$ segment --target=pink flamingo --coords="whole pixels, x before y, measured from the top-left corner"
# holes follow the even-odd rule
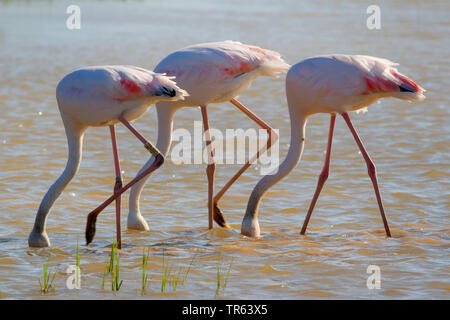
[[[316,113],[330,113],[331,117],[325,163],[318,180],[318,184],[301,231],[301,235],[305,234],[308,223],[321,190],[328,177],[333,133],[336,114],[341,114],[348,126],[366,162],[369,175],[372,181],[387,237],[391,236],[379,191],[375,166],[363,145],[349,117],[348,112],[364,109],[380,98],[393,97],[406,100],[421,100],[425,98],[423,94],[425,90],[395,69],[396,64],[388,60],[374,57],[357,55],[328,55],[309,58],[291,67],[286,78],[286,91],[291,123],[291,140],[289,150],[285,159],[281,164],[275,174],[263,177],[254,188],[250,197],[242,224],[241,234],[253,237],[260,237],[260,229],[258,219],[258,210],[261,199],[267,190],[291,172],[298,163],[301,157],[304,145],[306,123],[309,116]]]
[[[173,101],[182,100],[187,96],[187,92],[181,89],[172,81],[173,77],[169,77],[140,68],[131,66],[101,66],[79,69],[69,74],[60,81],[56,90],[56,95],[59,109],[64,124],[68,142],[68,159],[65,170],[47,192],[42,201],[38,210],[33,228],[30,234],[28,241],[30,247],[46,247],[51,245],[46,230],[46,221],[50,210],[56,200],[78,171],[81,160],[83,139],[85,131],[88,127],[109,126],[111,135],[116,177],[114,192],[128,188],[122,186],[122,181],[116,140],[115,125],[120,121],[126,126],[143,142],[145,147],[156,157],[155,163],[147,172],[157,169],[163,163],[163,158],[157,149],[138,132],[134,129],[130,122],[138,118],[147,111],[150,105],[158,101]],[[116,201],[117,240],[120,248],[120,195]]]
[[[260,76],[275,76],[288,70],[289,65],[283,61],[279,53],[253,46],[231,41],[206,43],[190,46],[171,53],[158,64],[154,71],[169,75],[176,76],[177,84],[189,92],[189,97],[181,101],[161,101],[156,104],[158,119],[158,135],[156,147],[165,156],[170,148],[174,113],[182,107],[201,107],[205,137],[209,158],[206,171],[208,180],[208,223],[210,230],[213,225],[213,218],[220,226],[228,227],[218,206],[218,201],[229,188],[250,165],[254,161],[275,142],[278,137],[271,127],[236,99],[237,96],[248,88],[254,79]],[[207,114],[207,104],[230,102],[268,132],[268,140],[266,145],[257,152],[225,185],[214,197],[214,187],[215,163],[209,132],[209,124]],[[145,171],[155,163],[152,156],[137,175],[146,175],[131,188],[127,224],[129,229],[148,230],[148,225],[140,213],[139,198],[146,181],[150,175]],[[89,214],[86,232],[88,244],[92,241],[95,229],[95,221],[98,214],[117,197],[117,192]]]

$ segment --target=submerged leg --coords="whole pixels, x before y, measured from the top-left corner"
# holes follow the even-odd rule
[[[228,224],[226,223],[222,213],[218,206],[218,202],[224,194],[231,186],[251,165],[255,161],[260,157],[260,155],[269,150],[273,143],[277,141],[278,137],[277,133],[264,121],[246,107],[236,99],[231,99],[230,102],[234,105],[251,119],[257,123],[261,127],[267,130],[268,134],[268,139],[266,144],[254,155],[247,161],[244,165],[225,185],[216,195],[213,200],[214,210],[214,219],[220,226],[229,228]]]
[[[122,188],[123,184],[120,166],[115,129],[114,125],[109,125],[111,137],[114,158],[115,172],[116,180],[114,188],[114,195]],[[121,195],[118,196],[115,201],[116,205],[116,236],[117,248],[121,250]]]
[[[331,114],[329,131],[327,147],[325,160],[323,168],[318,180],[317,186],[306,217],[302,228],[300,234],[303,235],[305,234],[309,221],[316,203],[324,184],[327,179],[329,175],[330,158],[331,156],[332,141],[334,129],[336,114]]]
[[[367,152],[347,113],[346,112],[342,114],[342,116],[346,122],[360,150],[366,162],[368,170],[368,173],[372,181],[376,196],[379,208],[387,236],[391,238],[391,235],[387,220],[386,218],[382,201],[378,185],[376,170],[375,164],[370,157]]]
[[[214,159],[214,151],[211,144],[211,140],[209,123],[207,115],[207,111],[206,106],[201,106],[202,117],[203,121],[204,131],[208,156],[208,164],[206,169],[208,181],[208,225],[209,229],[213,229],[213,202],[214,182],[214,178],[215,174],[216,166]]]
[[[164,163],[164,158],[162,154],[143,136],[126,120],[121,116],[119,116],[119,120],[134,134],[143,142],[146,149],[155,157],[155,161],[148,168],[144,170],[126,185],[116,191],[115,193],[99,206],[88,214],[86,229],[86,233],[85,233],[87,244],[89,244],[93,240],[95,233],[95,226],[97,217],[99,213],[122,194],[136,183],[160,167]]]

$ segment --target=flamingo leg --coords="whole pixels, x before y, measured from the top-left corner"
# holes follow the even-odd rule
[[[110,130],[114,160],[116,180],[114,188],[114,195],[123,187],[123,183],[120,166],[118,149],[117,146],[117,141],[115,129],[114,125],[109,125]],[[115,199],[116,209],[116,226],[117,248],[121,250],[121,194]]]
[[[213,200],[214,184],[214,180],[216,165],[214,159],[214,151],[212,147],[211,140],[209,123],[208,119],[206,106],[201,106],[202,117],[203,121],[204,131],[208,156],[208,164],[206,169],[208,181],[208,225],[209,229],[213,229]]]
[[[379,189],[378,184],[375,164],[374,163],[367,152],[360,138],[349,117],[346,112],[341,114],[346,122],[360,150],[366,162],[368,170],[369,177],[371,178],[375,192],[379,208],[384,226],[387,237],[391,237],[391,235],[386,216],[385,215],[384,209]]]
[[[126,191],[136,183],[157,169],[163,164],[164,160],[163,156],[156,147],[136,130],[130,123],[121,116],[119,116],[119,120],[143,143],[145,147],[155,158],[155,159],[151,166],[144,170],[133,179],[129,183],[122,187],[115,190],[114,194],[105,201],[95,209],[88,214],[85,234],[87,243],[88,245],[93,239],[96,231],[95,226],[97,218],[101,211],[105,208],[112,202],[117,199],[120,195]]]
[[[302,235],[304,235],[306,231],[310,218],[321,191],[329,175],[329,170],[331,154],[332,145],[332,141],[334,130],[336,114],[331,114],[329,131],[327,147],[325,160],[323,168],[318,180],[317,186],[312,200],[300,233]]]
[[[273,143],[274,143],[278,140],[278,136],[276,132],[264,121],[255,114],[236,99],[231,99],[230,102],[234,105],[251,119],[257,123],[261,127],[267,130],[268,134],[268,139],[266,144],[254,155],[248,160],[224,186],[216,195],[213,200],[214,212],[214,219],[220,226],[229,228],[218,205],[218,201],[231,186],[251,165],[255,161],[260,157],[260,155],[270,149]]]

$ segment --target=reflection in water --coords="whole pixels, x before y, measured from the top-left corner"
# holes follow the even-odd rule
[[[67,2],[5,3],[0,4],[0,62],[2,73],[0,80],[0,245],[0,298],[139,298],[142,250],[150,247],[149,273],[150,279],[145,298],[215,298],[218,254],[225,266],[234,258],[227,287],[220,295],[225,298],[449,298],[449,174],[448,141],[449,130],[447,101],[449,62],[442,45],[448,37],[446,13],[449,5],[446,1],[411,3],[406,9],[401,2],[380,2],[383,29],[375,31],[366,30],[366,7],[358,2],[345,3],[324,1],[306,3],[287,0],[280,2],[190,2],[188,6],[180,0],[166,4],[152,2],[80,2],[82,13],[82,30],[68,30],[65,26]],[[91,127],[86,137],[83,162],[79,173],[58,200],[49,216],[48,231],[53,247],[45,249],[28,249],[27,238],[43,195],[63,169],[67,158],[66,138],[55,100],[55,86],[64,75],[80,66],[108,64],[136,65],[151,69],[168,53],[189,44],[227,39],[237,40],[280,51],[291,64],[312,55],[337,52],[381,56],[401,63],[399,71],[411,76],[427,90],[427,100],[414,104],[392,99],[373,105],[367,114],[351,116],[377,166],[382,194],[394,238],[386,240],[366,167],[343,121],[337,120],[330,177],[323,191],[305,237],[298,235],[321,169],[327,137],[328,115],[316,115],[309,120],[304,156],[299,166],[264,197],[260,208],[261,240],[249,239],[239,235],[240,225],[251,190],[260,178],[259,170],[249,169],[222,201],[222,208],[233,230],[207,229],[207,183],[204,165],[175,165],[169,160],[151,179],[152,189],[143,191],[141,207],[151,229],[147,232],[125,231],[121,262],[122,287],[117,295],[101,290],[104,263],[114,234],[114,207],[109,207],[100,217],[96,239],[90,248],[81,247],[82,290],[66,290],[64,269],[75,261],[77,239],[82,244],[86,214],[112,192],[114,172],[108,129]],[[280,157],[284,158],[289,142],[289,120],[284,94],[284,79],[259,78],[240,99],[273,127],[280,130]],[[125,180],[131,180],[149,156],[124,127],[118,126],[118,136]],[[186,283],[173,293],[160,293],[163,252],[172,267],[186,266],[196,257]],[[223,131],[228,128],[248,128],[255,125],[231,107],[209,107],[211,125]],[[50,251],[52,268],[58,270],[55,294],[40,296],[38,280]],[[194,121],[201,119],[200,111],[188,109],[177,112],[175,127],[192,130]],[[156,117],[152,108],[135,126],[151,139],[156,140]],[[368,290],[366,286],[368,264],[381,266],[381,290]],[[240,165],[218,165],[217,186],[222,186]]]

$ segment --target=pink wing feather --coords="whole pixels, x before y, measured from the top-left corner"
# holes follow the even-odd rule
[[[161,61],[155,69],[155,71],[178,77],[188,77],[195,79],[211,82],[221,81],[239,76],[242,74],[257,71],[261,72],[261,75],[273,76],[280,73],[286,73],[290,66],[282,59],[280,54],[274,51],[264,49],[254,46],[246,45],[239,42],[229,41],[222,42],[205,43],[187,47],[179,50],[171,54]]]
[[[79,69],[69,74],[60,81],[57,90],[58,94],[66,94],[79,97],[83,96],[88,97],[99,96],[108,97],[119,102],[124,101],[138,99],[157,95],[161,95],[161,88],[164,87],[175,93],[173,100],[181,99],[188,94],[178,87],[171,77],[167,77],[142,68],[131,66],[95,66]]]

